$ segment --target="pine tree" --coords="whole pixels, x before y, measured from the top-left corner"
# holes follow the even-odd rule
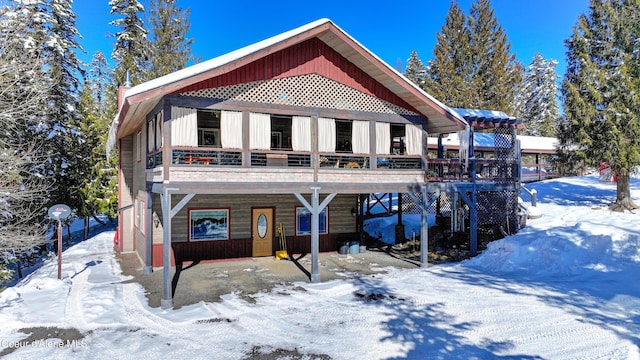
[[[617,178],[617,195],[612,210],[620,211],[639,208],[631,199],[629,183],[632,170],[640,164],[640,79],[640,0],[591,0],[589,12],[580,17],[570,38],[566,40],[568,66],[562,86],[562,95],[564,99],[566,122],[562,124],[560,136],[561,146],[560,155],[571,161],[583,161],[588,165],[596,165],[603,160],[608,161]]]
[[[111,14],[120,17],[109,23],[120,30],[113,35],[116,39],[111,57],[116,61],[115,72],[115,80],[117,85],[125,85],[128,76],[131,83],[134,85],[138,84],[148,79],[147,71],[149,59],[147,55],[149,52],[149,42],[147,38],[148,32],[145,27],[141,16],[144,12],[144,6],[137,0],[111,0],[108,5],[111,6]]]
[[[49,171],[56,179],[55,186],[51,191],[51,205],[58,203],[64,203],[82,213],[86,205],[79,189],[83,186],[82,177],[87,165],[86,158],[87,152],[81,150],[81,145],[84,141],[82,132],[78,132],[77,124],[81,121],[78,109],[78,97],[79,83],[84,71],[79,60],[76,55],[76,50],[82,50],[78,40],[80,35],[76,27],[76,16],[71,7],[72,0],[50,0],[48,4],[48,11],[50,15],[50,23],[48,27],[48,41],[43,45],[47,60],[46,70],[50,75],[52,83],[49,89],[49,105],[48,114],[52,126],[47,135],[48,140]]]
[[[47,198],[47,190],[50,183],[43,170],[44,159],[38,155],[38,149],[42,146],[32,134],[43,122],[47,100],[45,75],[42,69],[44,65],[40,50],[36,45],[35,30],[27,25],[39,20],[34,15],[33,10],[18,5],[0,8],[0,108],[0,155],[0,191],[3,195],[0,199],[0,283],[12,279],[14,275],[7,267],[8,262],[18,262],[22,255],[30,253],[33,247],[41,245],[44,237],[43,212]]]
[[[94,100],[96,104],[96,112],[107,115],[110,106],[109,99],[109,94],[115,91],[112,90],[113,86],[112,71],[109,67],[106,57],[102,51],[98,50],[94,55],[86,73],[85,88],[87,85],[90,87],[89,91],[94,96]]]
[[[433,51],[434,55],[433,59],[429,62],[424,89],[448,106],[457,107],[472,107],[468,93],[471,89],[471,63],[470,34],[466,22],[466,17],[456,2],[452,2],[446,17],[445,24],[437,35],[437,42]]]
[[[468,21],[471,36],[470,40],[473,89],[469,94],[472,98],[472,107],[504,111],[509,114],[515,113],[517,109],[513,106],[522,83],[523,66],[517,60],[514,54],[510,54],[510,44],[505,33],[495,17],[489,0],[477,0],[472,6]]]
[[[177,4],[177,0],[151,0],[151,7],[150,16],[148,20],[151,28],[150,50],[150,66],[148,74],[149,79],[153,79],[184,68],[188,62],[196,60],[191,51],[192,39],[187,38],[187,34],[190,27],[190,23],[189,19],[190,9],[183,10]]]
[[[87,170],[84,174],[84,185],[81,191],[87,205],[87,211],[85,216],[95,216],[100,213],[114,219],[117,215],[117,154],[112,152],[108,159],[106,153],[106,145],[110,124],[116,113],[116,98],[107,95],[115,92],[115,87],[111,83],[109,76],[110,72],[103,53],[99,51],[93,56],[80,98],[80,111],[83,115],[84,120],[79,126],[80,131],[84,134],[85,142],[83,146],[88,149],[88,163]]]
[[[422,62],[419,58],[416,50],[413,50],[408,60],[407,61],[407,65],[404,73],[405,77],[406,77],[420,87],[424,88],[426,77],[426,68]]]
[[[557,132],[556,126],[559,119],[559,108],[556,99],[558,92],[557,80],[558,76],[555,69],[558,63],[555,59],[547,60],[537,53],[528,68],[525,77],[524,87],[522,92],[519,96],[519,118],[523,119],[525,123],[525,134],[536,136],[547,136],[551,137],[556,136]]]
[[[437,41],[434,51],[434,57],[429,63],[427,81],[424,89],[449,106],[456,107],[489,109],[502,111],[512,114],[517,110],[514,105],[518,93],[522,85],[523,67],[510,52],[510,45],[504,32],[494,16],[489,0],[477,0],[472,6],[470,14],[467,18],[454,0],[451,5],[441,32],[437,34]]]

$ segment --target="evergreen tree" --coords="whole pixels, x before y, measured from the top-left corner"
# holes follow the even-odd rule
[[[434,56],[430,62],[427,71],[428,75],[425,84],[425,90],[447,105],[454,107],[471,107],[469,92],[471,88],[471,63],[470,34],[466,22],[466,17],[456,2],[452,2],[441,31],[436,35],[437,41],[433,52]]]
[[[506,34],[498,23],[493,11],[489,0],[477,0],[472,6],[468,21],[470,31],[471,67],[473,83],[472,87],[473,91],[468,92],[472,99],[472,107],[486,109],[500,110],[512,115],[517,110],[514,106],[517,94],[520,90],[524,68],[517,60],[514,54],[510,54],[511,47]]]
[[[148,78],[146,72],[148,68],[148,64],[149,42],[147,38],[148,31],[146,30],[141,16],[144,12],[144,6],[137,0],[111,0],[108,5],[111,6],[111,14],[120,17],[109,23],[120,30],[113,35],[116,39],[111,57],[116,61],[115,72],[115,82],[119,85],[125,85],[128,74],[130,82],[134,85],[144,82]]]
[[[555,68],[559,62],[552,59],[548,60],[544,59],[540,54],[536,54],[528,68],[525,77],[524,88],[520,95],[519,118],[523,119],[525,123],[525,134],[528,135],[554,137],[557,133],[556,128],[559,118],[559,108],[556,99],[558,92],[558,87],[556,82],[558,78]]]
[[[422,62],[419,58],[417,53],[414,49],[407,61],[407,65],[404,73],[405,77],[406,77],[420,87],[424,89],[426,77],[426,68]]]
[[[109,96],[113,91],[114,93],[113,86],[112,71],[109,67],[106,57],[102,51],[98,50],[94,55],[86,73],[85,88],[88,84],[90,93],[94,98],[96,110],[99,113],[106,115],[110,107]]]
[[[437,41],[434,51],[434,57],[429,63],[426,90],[449,106],[456,107],[491,109],[513,114],[517,110],[514,106],[517,94],[521,87],[524,68],[510,52],[510,45],[504,32],[494,16],[489,0],[477,0],[472,6],[470,15],[466,18],[456,2],[452,2],[441,32],[437,34]]]
[[[19,267],[21,255],[30,253],[34,246],[41,245],[44,237],[44,227],[42,223],[49,181],[43,171],[43,158],[39,156],[39,148],[44,145],[31,135],[45,122],[45,106],[47,102],[46,77],[42,69],[44,65],[40,50],[36,45],[35,31],[27,25],[37,20],[32,10],[18,5],[0,8],[0,78],[0,126],[3,130],[0,134],[0,204],[0,283],[13,278],[13,274],[7,267],[8,262],[17,262]]]
[[[79,83],[84,71],[79,60],[76,55],[76,50],[82,50],[77,38],[81,37],[76,27],[76,16],[71,7],[72,0],[50,0],[47,5],[50,16],[50,23],[48,27],[48,40],[44,45],[44,50],[47,55],[47,63],[46,70],[50,75],[52,82],[49,88],[49,108],[47,112],[52,126],[47,135],[48,141],[49,172],[56,178],[55,185],[51,192],[51,205],[58,203],[64,203],[82,213],[86,204],[79,189],[83,186],[82,175],[88,165],[86,160],[87,152],[81,150],[81,144],[84,140],[82,133],[78,132],[77,124],[81,121],[78,109],[78,97]]]
[[[88,159],[87,170],[84,174],[83,187],[81,191],[87,205],[85,216],[94,216],[98,214],[103,214],[115,219],[117,215],[117,154],[113,151],[107,159],[105,150],[110,124],[116,113],[116,98],[107,95],[116,91],[115,86],[110,85],[110,72],[103,53],[98,51],[93,57],[80,98],[80,111],[83,115],[84,120],[78,127],[86,140],[82,147],[87,148]]]
[[[196,60],[191,52],[192,39],[187,38],[187,34],[190,27],[190,23],[189,19],[190,9],[183,10],[177,4],[177,0],[151,0],[151,7],[150,16],[148,20],[151,28],[150,50],[149,54],[150,66],[148,74],[149,79],[156,78],[181,69],[185,68],[188,62]]]
[[[602,160],[608,161],[617,178],[617,195],[612,210],[622,211],[639,207],[631,200],[629,184],[631,171],[640,164],[640,83],[640,10],[640,0],[591,0],[589,12],[580,17],[570,38],[566,40],[568,66],[562,86],[562,95],[564,99],[566,122],[562,124],[560,136],[561,144],[560,155],[572,162],[583,161],[589,165],[596,165]]]

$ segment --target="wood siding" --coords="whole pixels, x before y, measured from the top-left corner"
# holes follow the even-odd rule
[[[120,164],[119,179],[119,208],[122,209],[118,214],[119,240],[117,247],[118,251],[133,251],[133,242],[134,236],[133,232],[134,226],[133,191],[134,155],[134,140],[135,136],[130,136],[121,139],[119,147]]]
[[[310,236],[297,236],[295,232],[296,219],[295,208],[303,205],[292,195],[265,195],[197,195],[172,218],[172,248],[178,259],[186,261],[252,257],[251,222],[251,208],[256,207],[274,207],[275,225],[284,224],[289,253],[310,253]],[[336,195],[329,205],[329,233],[320,235],[320,251],[335,251],[338,247],[337,242],[346,238],[357,240],[356,227],[356,219],[350,211],[358,205],[356,195]],[[229,240],[201,241],[189,242],[188,210],[200,208],[229,208]],[[153,255],[153,266],[162,266],[162,252],[157,249],[162,249],[162,214],[159,196],[154,193],[153,211],[161,223],[153,227],[154,248]],[[274,252],[281,248],[275,232],[273,246]],[[172,195],[172,206],[180,201],[183,195]],[[320,195],[323,200],[326,195]],[[310,196],[305,197],[310,201]]]
[[[254,61],[244,66],[227,73],[186,87],[174,92],[175,94],[211,88],[215,88],[246,83],[315,73],[328,78],[416,113],[421,113],[415,109],[377,81],[316,37]]]

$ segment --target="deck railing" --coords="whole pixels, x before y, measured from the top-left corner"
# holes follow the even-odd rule
[[[248,154],[247,164],[243,164],[243,152],[239,150],[233,150],[214,148],[171,148],[171,165],[203,166],[231,166],[312,168],[315,161],[320,168],[352,169],[373,169],[372,159],[375,159],[376,168],[380,170],[390,169],[397,170],[422,170],[422,158],[418,156],[400,155],[371,156],[347,153],[325,153],[319,154],[314,158],[313,154],[306,152],[266,150],[251,150]],[[147,168],[151,169],[162,165],[162,151],[147,154]]]
[[[475,167],[475,181],[512,181],[519,177],[519,166],[516,160],[510,161],[491,159],[470,159],[466,161],[462,159],[428,159],[428,164],[427,175],[428,181],[473,181],[471,170]]]
[[[240,151],[217,150],[209,149],[184,149],[174,148],[172,151],[172,164],[176,165],[213,166],[242,166],[242,152]]]
[[[226,167],[239,167],[243,166],[277,168],[312,168],[315,160],[320,168],[378,170],[418,170],[423,169],[424,159],[419,156],[400,155],[370,156],[346,153],[320,153],[314,159],[313,154],[306,152],[278,151],[265,151],[253,150],[248,153],[248,163],[243,165],[243,152],[239,150],[230,150],[215,148],[172,148],[171,164],[183,166]],[[473,159],[465,160],[453,158],[447,159],[426,159],[428,181],[472,181],[470,170],[475,167],[476,181],[487,180],[491,181],[512,180],[520,177],[518,162],[493,159]],[[147,155],[147,168],[151,169],[162,165],[162,151]],[[372,167],[372,159],[376,161]]]

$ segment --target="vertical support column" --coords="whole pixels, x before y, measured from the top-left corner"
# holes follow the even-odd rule
[[[428,198],[427,187],[423,185],[422,188],[422,201],[420,204],[421,210],[421,232],[420,261],[420,266],[424,268],[428,267],[428,243],[429,239],[428,230],[428,211],[429,203]]]
[[[163,295],[161,301],[161,307],[164,309],[169,309],[173,308],[172,291],[172,281],[170,275],[170,271],[171,261],[170,257],[171,241],[171,196],[169,189],[165,188],[161,196],[163,219]]]
[[[242,167],[251,167],[250,139],[250,122],[249,117],[250,113],[247,111],[243,111],[242,114],[242,161]]]
[[[475,256],[477,252],[478,215],[477,206],[477,197],[476,174],[476,160],[474,156],[471,162],[470,176],[472,180],[471,200],[471,204],[469,204],[470,213],[469,217],[470,225],[470,235],[469,233],[470,250],[471,256]]]
[[[143,274],[151,274],[153,270],[152,258],[153,240],[153,223],[152,202],[153,198],[152,187],[152,183],[147,183],[146,189],[147,193],[147,204],[145,224],[145,232],[146,236],[145,243],[145,265],[143,270]]]
[[[293,193],[311,214],[311,247],[312,259],[310,279],[313,282],[320,282],[320,277],[318,261],[319,253],[319,215],[322,211],[333,199],[338,193],[331,193],[319,204],[319,193],[320,187],[311,187],[312,193],[311,205],[310,205],[300,193]]]
[[[313,189],[311,207],[312,207],[311,214],[311,250],[312,254],[311,273],[311,282],[320,282],[319,263],[318,256],[319,258],[319,211],[320,213],[319,204],[319,193],[320,187],[311,187],[312,191]]]

